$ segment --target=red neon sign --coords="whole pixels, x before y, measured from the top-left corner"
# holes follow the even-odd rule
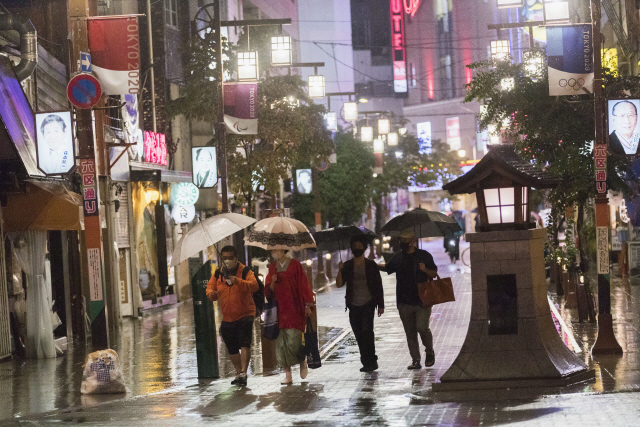
[[[144,157],[146,162],[159,164],[165,166],[167,165],[167,156],[166,139],[165,135],[149,131],[144,131]]]
[[[421,0],[403,0],[405,12],[412,17],[414,16],[418,9],[420,5]]]
[[[394,81],[394,92],[399,93],[407,93],[407,78],[405,53],[404,32],[404,7],[407,0],[390,0],[391,20],[392,42],[392,53]],[[416,9],[420,1],[413,0],[416,4]]]

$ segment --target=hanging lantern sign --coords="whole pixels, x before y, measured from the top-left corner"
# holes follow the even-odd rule
[[[172,185],[171,190],[171,203],[174,205],[190,206],[195,204],[199,197],[199,188],[192,183],[186,182],[183,182]]]
[[[195,206],[191,205],[185,206],[176,204],[173,208],[171,214],[172,219],[177,223],[181,224],[190,223],[194,219],[195,215]]]

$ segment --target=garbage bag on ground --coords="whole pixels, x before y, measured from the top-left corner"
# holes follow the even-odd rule
[[[81,394],[97,394],[120,393],[125,393],[126,391],[122,369],[116,352],[110,349],[90,353],[85,360],[82,384],[81,389]]]

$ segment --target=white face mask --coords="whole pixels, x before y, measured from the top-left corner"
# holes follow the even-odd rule
[[[231,270],[235,268],[236,266],[236,261],[234,260],[224,260],[224,264],[227,269]]]

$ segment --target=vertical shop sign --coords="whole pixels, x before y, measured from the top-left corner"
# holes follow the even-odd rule
[[[80,172],[82,183],[83,209],[85,219],[92,217],[99,216],[99,205],[95,163],[95,159],[82,159],[80,162]],[[96,247],[91,247],[87,243],[87,250],[88,270],[90,290],[90,301],[103,301],[102,282],[102,263],[99,245]]]
[[[391,22],[392,54],[394,82],[394,92],[399,93],[407,93],[406,55],[404,36],[404,15],[403,0],[390,0]]]
[[[607,226],[603,227],[597,227],[597,264],[598,274],[609,274],[609,241],[608,236],[609,230]]]
[[[455,151],[461,149],[461,143],[460,124],[459,117],[446,118],[446,141],[450,148],[450,149]]]
[[[596,188],[597,194],[607,194],[607,175],[606,171],[607,155],[607,146],[604,144],[599,144],[594,146],[595,172]]]

